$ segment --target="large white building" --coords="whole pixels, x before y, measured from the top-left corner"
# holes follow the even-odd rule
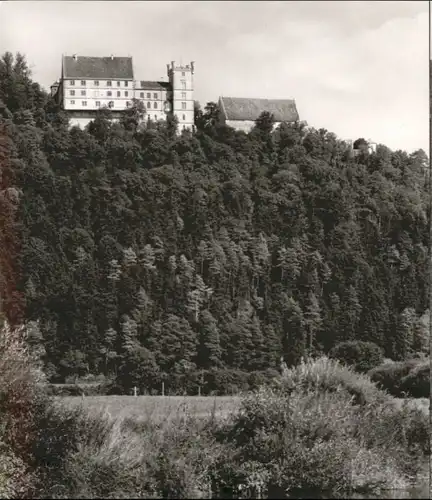
[[[118,119],[123,111],[132,106],[132,98],[143,102],[146,112],[146,119],[155,120],[164,120],[169,114],[177,116],[179,131],[186,129],[192,129],[194,124],[194,86],[193,82],[194,68],[193,62],[187,65],[176,65],[174,61],[167,65],[167,71],[168,81],[153,81],[135,80],[134,75],[132,57],[91,57],[74,55],[62,57],[61,79],[51,86],[51,92],[63,109],[69,113],[71,125],[76,125],[83,127],[93,120],[98,109],[105,107],[111,109],[113,119]]]

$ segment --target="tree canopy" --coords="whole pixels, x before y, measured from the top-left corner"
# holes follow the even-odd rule
[[[198,375],[226,380],[279,368],[281,356],[291,365],[307,354],[328,353],[337,343],[356,340],[376,343],[388,358],[399,359],[427,348],[424,320],[428,306],[429,191],[428,158],[422,150],[411,154],[378,145],[375,152],[365,151],[353,158],[349,146],[327,130],[284,123],[274,130],[272,116],[262,115],[249,135],[219,124],[217,105],[210,102],[203,111],[196,106],[196,131],[175,134],[176,122],[146,122],[136,105],[119,123],[110,122],[109,113],[101,112],[85,130],[68,126],[68,118],[33,80],[23,56],[6,53],[0,60],[0,297],[3,314],[14,322],[24,319],[37,322],[40,333],[33,342],[43,344],[44,367],[54,381],[90,373],[116,376],[152,390],[163,379],[180,389],[198,380]]]

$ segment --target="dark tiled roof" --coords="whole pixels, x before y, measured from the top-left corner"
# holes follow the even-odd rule
[[[133,74],[132,57],[93,57],[77,56],[75,60],[72,56],[63,56],[63,62],[64,78],[68,78],[115,79],[133,79]]]
[[[167,90],[170,88],[170,84],[168,82],[146,81],[138,81],[137,80],[135,89],[150,90]]]
[[[262,112],[266,111],[273,114],[276,122],[293,122],[299,120],[299,115],[294,100],[263,99],[255,98],[242,98],[220,97],[220,102],[223,114],[227,120],[247,120],[254,121],[259,117]]]

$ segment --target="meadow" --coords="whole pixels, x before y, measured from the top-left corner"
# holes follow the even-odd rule
[[[205,418],[213,415],[217,418],[225,418],[240,407],[241,398],[234,396],[217,396],[213,397],[195,396],[146,396],[87,396],[83,398],[78,396],[60,396],[55,398],[56,403],[71,408],[81,407],[91,413],[97,413],[101,411],[114,418],[127,418],[137,421],[150,420],[156,422],[163,420],[177,418],[183,414],[187,414],[197,418]]]
[[[146,396],[87,396],[83,398],[78,396],[60,396],[55,398],[56,403],[69,408],[82,408],[90,413],[97,413],[102,412],[113,418],[130,419],[138,422],[150,420],[156,422],[168,419],[175,419],[184,414],[199,418],[205,418],[213,415],[217,418],[225,418],[240,408],[242,396]],[[418,408],[429,416],[430,400],[426,398],[394,398],[390,401],[399,409],[405,404],[410,408]]]

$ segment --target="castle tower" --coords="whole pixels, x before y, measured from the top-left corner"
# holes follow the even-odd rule
[[[193,95],[194,87],[193,79],[194,71],[194,62],[184,66],[182,65],[177,65],[172,60],[171,65],[167,65],[168,75],[169,80],[172,91],[172,114],[178,118],[178,128],[179,132],[185,129],[192,130],[194,125],[194,99]]]

